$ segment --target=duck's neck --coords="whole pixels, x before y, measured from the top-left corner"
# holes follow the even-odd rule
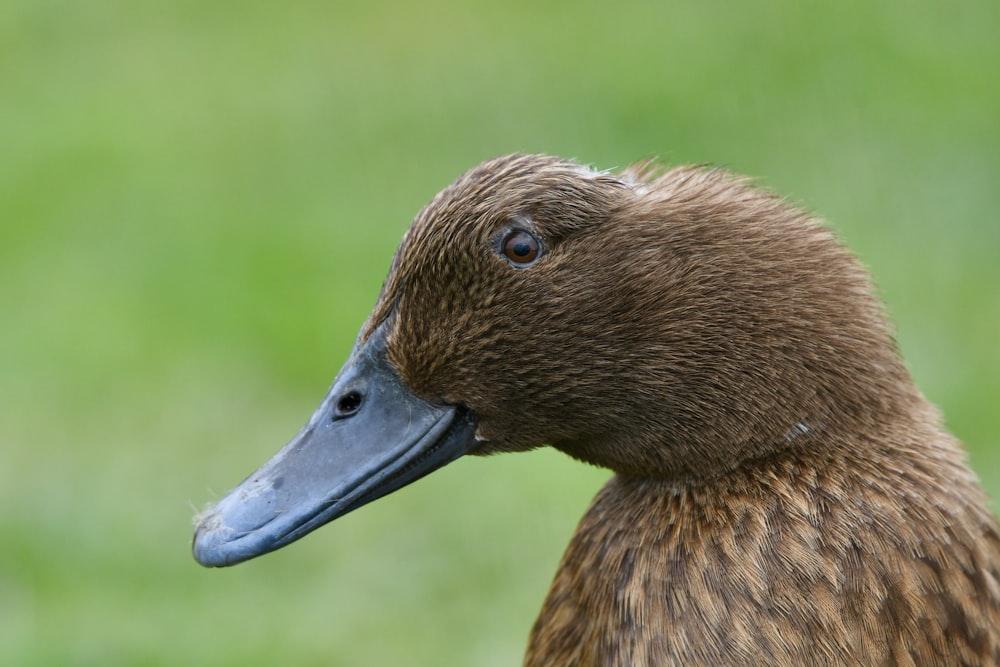
[[[981,586],[953,568],[976,560],[1000,564],[1000,540],[972,473],[965,466],[956,442],[934,426],[932,417],[913,428],[887,428],[880,437],[848,444],[827,433],[827,446],[778,455],[710,481],[657,480],[617,475],[597,495],[569,546],[532,635],[525,665],[745,664],[759,659],[768,664],[899,664],[920,653],[963,651],[963,630],[950,639],[944,636],[956,613],[986,636],[981,624],[1000,623],[1000,594],[994,585],[992,608],[975,616],[962,606],[961,595],[982,598]],[[913,618],[922,596],[940,596],[931,618]],[[977,649],[1000,652],[1000,646]],[[938,629],[929,639],[926,628]]]

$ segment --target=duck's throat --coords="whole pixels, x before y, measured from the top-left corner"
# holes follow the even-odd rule
[[[777,458],[748,472],[737,472],[709,482],[685,483],[614,476],[595,498],[565,554],[531,638],[525,665],[719,665],[746,664],[747,655],[775,664],[835,664],[897,664],[907,657],[893,652],[912,646],[931,655],[957,650],[1000,620],[1000,599],[987,600],[974,581],[955,574],[971,559],[1000,563],[1000,538],[973,479],[948,441],[924,451],[903,448],[893,453],[894,461],[863,458],[848,462],[829,456],[824,464],[795,457]],[[949,637],[947,631],[959,612],[967,627]],[[961,480],[961,485],[941,483],[942,473]],[[968,613],[969,599],[978,601],[977,617]],[[926,596],[939,600],[928,616]],[[936,634],[931,638],[918,627],[932,628]]]

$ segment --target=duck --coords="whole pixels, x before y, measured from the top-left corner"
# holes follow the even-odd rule
[[[910,377],[869,274],[822,219],[746,178],[709,166],[662,167],[652,160],[609,172],[550,155],[518,154],[493,158],[471,169],[434,197],[414,219],[392,259],[387,278],[346,362],[313,417],[282,450],[200,517],[192,546],[196,561],[211,568],[232,565],[288,545],[316,529],[465,455],[485,456],[549,446],[612,473],[577,526],[528,640],[524,664],[530,667],[581,665],[1000,665],[1000,538],[996,519],[960,444]]]

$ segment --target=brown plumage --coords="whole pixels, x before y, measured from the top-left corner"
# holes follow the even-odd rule
[[[476,454],[524,450],[547,443],[583,461],[615,471],[584,517],[563,559],[529,642],[525,665],[1000,665],[1000,539],[995,521],[958,442],[943,429],[939,415],[916,389],[896,350],[889,327],[866,272],[821,222],[786,202],[722,171],[685,167],[659,172],[645,164],[617,174],[599,173],[557,158],[533,155],[501,157],[476,167],[441,193],[421,212],[404,238],[361,340],[386,330],[385,355],[409,391],[436,404],[462,405],[478,418]],[[509,231],[524,230],[539,243],[537,260],[522,266],[503,254]]]
[[[396,309],[387,353],[408,386],[426,398],[467,404],[480,416],[481,454],[547,444],[618,473],[598,495],[570,544],[531,637],[526,665],[721,665],[725,664],[980,665],[1000,663],[1000,537],[958,444],[941,426],[936,410],[917,391],[899,357],[866,272],[820,221],[722,171],[680,167],[658,175],[645,166],[618,175],[589,173],[578,165],[542,156],[513,156],[484,163],[430,202],[404,239],[369,328]],[[544,259],[520,271],[496,259],[492,239],[510,225],[529,228],[547,243]]]

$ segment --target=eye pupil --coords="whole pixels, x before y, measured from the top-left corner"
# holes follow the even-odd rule
[[[500,249],[503,255],[515,266],[527,266],[537,259],[541,252],[541,245],[537,238],[527,231],[521,230],[513,230],[504,237]]]

